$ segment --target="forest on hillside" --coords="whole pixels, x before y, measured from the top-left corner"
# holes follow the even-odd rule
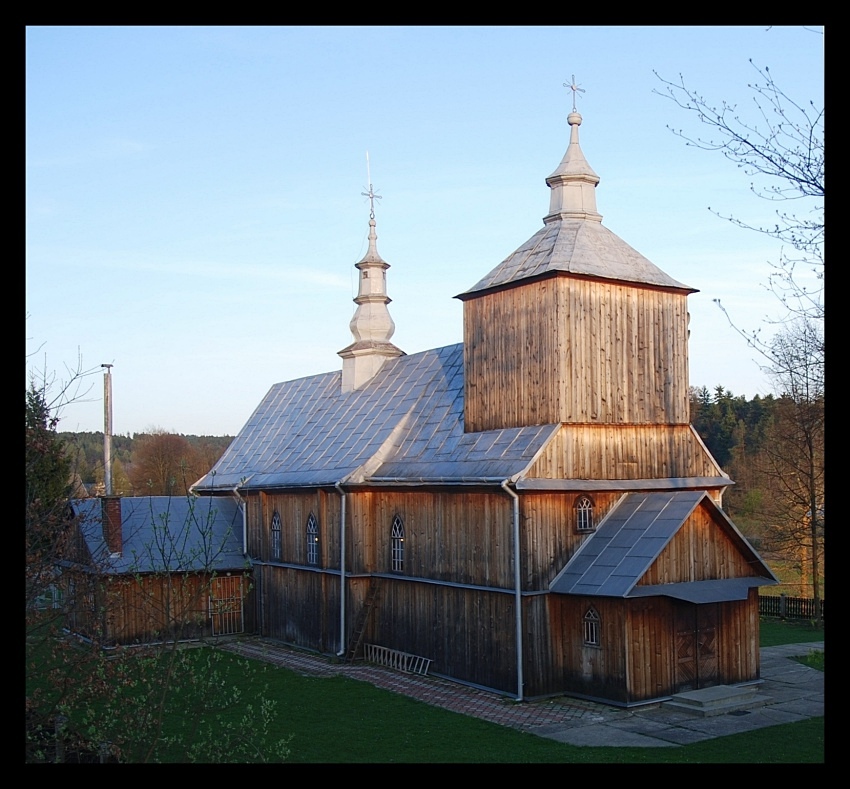
[[[113,494],[125,496],[168,495],[187,495],[191,485],[208,472],[232,441],[232,436],[202,436],[177,434],[159,430],[132,436],[113,435],[111,445]],[[96,495],[104,493],[104,437],[102,432],[61,432],[57,435],[64,443],[72,465],[77,496]]]

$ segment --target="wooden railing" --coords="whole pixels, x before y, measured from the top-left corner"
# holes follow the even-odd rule
[[[773,596],[759,595],[759,614],[763,616],[778,617],[784,619],[793,619],[814,620],[819,618],[815,608],[815,600],[810,598],[795,597],[783,594]],[[822,599],[820,617],[823,618],[825,605]]]

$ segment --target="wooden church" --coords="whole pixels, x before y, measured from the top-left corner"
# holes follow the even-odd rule
[[[459,297],[464,307],[463,343],[407,355],[393,345],[385,262],[377,251],[374,212],[370,213],[369,250],[360,263],[352,343],[339,352],[343,369],[274,385],[212,471],[195,485],[196,493],[228,495],[235,490],[245,500],[247,545],[255,577],[258,631],[272,639],[349,659],[365,654],[522,699],[565,693],[627,706],[661,699],[676,692],[719,684],[751,683],[759,679],[758,588],[777,579],[721,509],[722,492],[730,483],[689,422],[687,296],[695,290],[670,277],[602,225],[595,194],[599,180],[578,145],[581,116],[572,108],[568,152],[547,182],[551,204],[541,230]]]

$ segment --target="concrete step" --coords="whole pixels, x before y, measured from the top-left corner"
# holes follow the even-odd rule
[[[756,708],[765,705],[770,699],[758,692],[758,685],[734,686],[724,686],[723,685],[675,694],[670,700],[661,703],[663,708],[684,711],[697,716],[707,717]]]

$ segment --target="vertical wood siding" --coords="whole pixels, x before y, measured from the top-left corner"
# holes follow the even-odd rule
[[[199,638],[213,635],[209,607],[209,596],[213,575],[206,573],[168,574],[145,574],[136,576],[114,577],[105,580],[99,602],[101,609],[99,617],[105,625],[104,633],[108,641],[125,644]],[[254,630],[254,604],[250,574],[242,574],[246,633]]]
[[[278,640],[328,653],[339,651],[339,575],[294,568],[266,565],[261,568],[262,576],[261,587],[263,614],[262,635]]]
[[[511,594],[433,585],[414,581],[383,579],[384,588],[367,636],[369,642],[428,658],[432,661],[431,671],[509,693],[516,691],[516,675],[514,613],[515,598]]]
[[[575,505],[579,497],[586,494],[567,492],[523,493],[520,498],[522,557],[522,587],[524,591],[548,590],[550,584],[590,534],[578,532]],[[598,524],[621,497],[622,493],[595,493],[590,496],[593,506],[594,522]]]
[[[510,499],[502,492],[374,490],[351,495],[349,503],[353,546],[350,569],[354,572],[391,572],[391,530],[393,519],[397,514],[403,521],[405,534],[403,575],[467,584],[513,588],[512,515]]]
[[[273,561],[271,543],[271,523],[273,514],[276,510],[281,516],[281,554],[279,562],[307,565],[307,547],[306,530],[308,517],[312,511],[317,520],[319,538],[318,567],[339,567],[339,539],[340,497],[336,490],[310,489],[305,491],[278,493],[251,493],[247,498],[248,516],[248,550],[251,557],[265,561]]]
[[[464,302],[465,424],[467,432],[548,423],[650,423],[687,424],[689,417],[686,295],[682,293],[565,276],[559,276],[487,294]]]
[[[637,585],[650,585],[757,576],[758,574],[730,537],[703,507],[698,507],[688,518],[685,523],[639,581]]]
[[[626,613],[624,601],[615,599],[551,595],[538,599],[537,607],[545,607],[551,635],[548,650],[539,643],[535,652],[531,651],[532,641],[527,644],[530,662],[536,671],[529,673],[528,696],[535,696],[564,691],[623,702],[627,702],[625,629]],[[592,605],[600,617],[600,647],[586,646],[583,639],[583,618]]]
[[[529,478],[552,479],[591,479],[596,480],[629,479],[662,479],[680,477],[719,477],[722,472],[688,425],[574,425],[564,424],[527,473]]]

